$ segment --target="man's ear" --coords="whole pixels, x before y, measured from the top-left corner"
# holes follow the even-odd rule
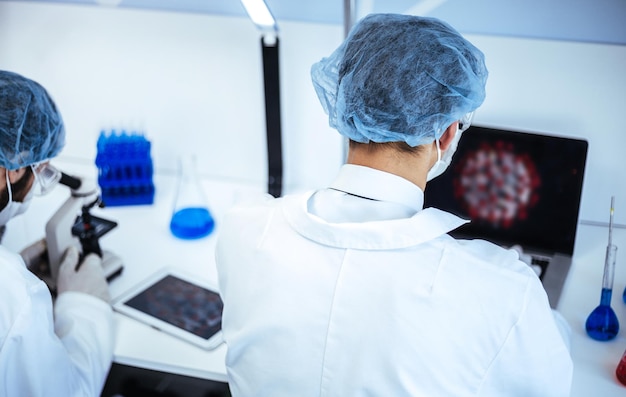
[[[441,151],[445,151],[453,141],[456,134],[458,130],[458,121],[453,123],[446,129],[442,135],[439,140],[440,146]]]

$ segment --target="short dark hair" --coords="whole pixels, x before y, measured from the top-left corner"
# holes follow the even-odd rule
[[[362,143],[349,139],[349,147],[352,148],[361,147],[366,148],[369,152],[374,152],[385,149],[391,149],[397,152],[415,155],[422,153],[422,145],[413,147],[403,141],[380,143],[371,141],[368,143]]]

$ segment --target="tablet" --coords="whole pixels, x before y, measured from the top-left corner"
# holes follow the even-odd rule
[[[216,289],[207,282],[202,282],[196,277],[183,273],[176,269],[166,268],[157,272],[113,301],[114,310],[147,324],[154,328],[172,335],[205,349],[213,349],[222,343],[221,327],[223,303]]]

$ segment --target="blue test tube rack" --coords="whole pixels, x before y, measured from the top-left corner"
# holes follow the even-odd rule
[[[97,143],[96,165],[98,169],[98,181],[101,191],[101,197],[105,206],[119,206],[152,204],[154,200],[155,187],[153,181],[153,165],[150,153],[151,144],[142,133],[110,130],[110,132],[101,131]]]

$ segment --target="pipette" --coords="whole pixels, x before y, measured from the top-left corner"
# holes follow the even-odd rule
[[[586,324],[586,330],[589,336],[596,340],[605,341],[613,339],[617,334],[619,330],[619,323],[616,315],[610,305],[611,301],[615,267],[617,248],[612,242],[614,206],[614,195],[611,200],[608,243],[606,252],[600,305],[593,310],[587,319]]]
[[[614,196],[612,196],[611,199],[610,213],[609,224],[608,244],[608,246],[611,246],[612,244],[613,223],[614,211]]]

